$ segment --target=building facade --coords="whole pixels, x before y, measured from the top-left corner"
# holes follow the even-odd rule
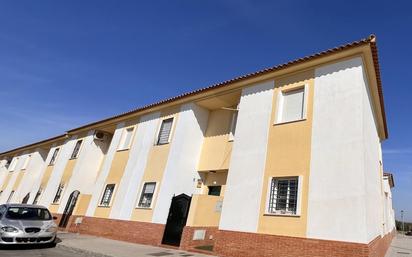
[[[35,203],[46,206],[56,215],[61,229],[151,245],[174,245],[186,250],[207,251],[220,256],[384,256],[392,238],[395,225],[391,191],[394,181],[392,175],[383,171],[381,144],[388,137],[375,36],[371,37],[185,94],[68,131],[62,135],[0,154],[0,203],[11,202]]]

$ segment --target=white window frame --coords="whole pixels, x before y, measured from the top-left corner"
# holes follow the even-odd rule
[[[22,170],[26,170],[30,161],[31,157],[31,154],[28,154],[25,160],[21,169]]]
[[[106,183],[104,187],[103,186],[103,190],[99,199],[99,202],[98,207],[110,208],[112,205],[113,201],[115,197],[115,194],[117,189],[117,185],[116,183]],[[108,185],[112,185],[114,184],[114,186],[112,194],[110,200],[109,205],[102,205],[101,203],[105,193],[106,189]]]
[[[302,196],[303,176],[301,175],[293,175],[289,176],[277,176],[269,177],[267,185],[266,203],[265,208],[265,212],[264,214],[268,216],[292,216],[297,217],[301,216],[301,212],[302,202],[301,204]],[[296,205],[296,214],[275,212],[275,213],[269,211],[270,198],[271,192],[271,187],[272,179],[287,179],[290,178],[297,178],[298,180],[298,187]]]
[[[14,157],[12,160],[12,161],[9,166],[9,171],[12,172],[14,171],[16,167],[19,160],[19,157]]]
[[[172,136],[174,132],[174,128],[175,122],[176,117],[172,116],[167,116],[169,117],[165,117],[160,120],[160,123],[157,130],[157,135],[155,139],[155,143],[154,144],[158,146],[165,145],[169,144],[171,141]],[[161,130],[162,125],[165,120],[169,120],[167,119],[172,119],[172,122],[170,131],[167,142],[165,143],[160,144],[158,143]]]
[[[61,151],[60,152],[60,147],[56,147],[52,149],[52,154],[48,165],[51,166],[55,165],[56,162]],[[57,149],[58,149],[58,151],[54,159],[54,161],[53,158],[54,154]],[[53,162],[51,161],[53,160]]]
[[[307,109],[308,101],[309,89],[309,85],[307,83],[287,89],[279,90],[277,97],[276,111],[276,115],[274,124],[283,124],[296,122],[306,120],[307,118]],[[303,103],[303,117],[300,119],[289,121],[282,121],[282,116],[284,105],[284,94],[286,94],[297,90],[301,90],[302,88],[304,92]]]
[[[62,186],[63,184],[63,187],[59,198],[55,203],[54,200],[57,195],[57,193],[58,191],[56,191],[56,192],[53,197],[52,203],[51,204],[55,205],[59,205],[61,201],[63,196],[66,189],[66,184],[64,183],[59,183],[58,188],[58,189],[56,190],[59,190],[61,184]]]
[[[122,130],[122,134],[120,140],[118,144],[117,151],[121,151],[130,149],[131,146],[134,138],[135,130],[135,126],[127,126],[129,127],[124,127]],[[127,134],[130,129],[131,131],[131,135],[130,142],[127,144],[129,145],[123,146],[123,145],[125,142]]]
[[[137,199],[136,208],[139,209],[152,209],[157,196],[158,188],[158,182],[154,181],[143,181],[143,182],[140,188],[140,192]],[[141,207],[139,206],[141,195],[142,197],[144,186],[148,183],[155,183],[155,188],[152,199],[151,204],[149,207]]]
[[[77,140],[72,152],[71,157],[70,155],[70,159],[76,159],[78,158],[83,147],[84,141],[83,139],[78,139],[80,140]],[[76,155],[74,156],[73,156],[76,146],[79,141],[81,141],[80,146],[78,150]]]

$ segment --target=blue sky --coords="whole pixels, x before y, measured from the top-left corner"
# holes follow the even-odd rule
[[[384,167],[395,174],[394,202],[397,213],[404,208],[408,220],[412,221],[412,141],[411,136],[412,118],[410,104],[412,89],[407,76],[411,73],[412,41],[412,17],[408,1],[341,1],[337,2],[327,1],[229,1],[215,0],[205,1],[182,0],[178,1],[62,1],[0,1],[0,123],[0,152],[59,134],[68,129],[165,98],[300,57],[368,36],[371,32],[377,35],[386,108],[390,137],[384,144]]]

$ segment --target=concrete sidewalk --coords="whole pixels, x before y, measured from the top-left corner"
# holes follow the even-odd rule
[[[137,244],[91,236],[68,233],[59,233],[58,238],[62,241],[55,247],[80,253],[87,256],[94,257],[148,257],[153,256],[178,257],[216,257],[213,256],[189,252],[164,248],[150,246]]]
[[[388,251],[385,256],[386,257],[405,257],[409,256],[412,257],[412,236],[406,236],[399,234],[397,234],[395,238],[394,238]]]

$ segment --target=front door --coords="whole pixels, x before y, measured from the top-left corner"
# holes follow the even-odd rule
[[[184,194],[182,194],[172,198],[172,202],[170,208],[168,217],[163,237],[162,243],[168,245],[179,246],[181,240],[183,229],[186,224],[187,219],[191,201],[191,197]]]
[[[72,192],[68,200],[61,219],[59,225],[59,227],[64,228],[66,227],[70,217],[72,214],[78,198],[78,197],[80,193],[78,190]]]

